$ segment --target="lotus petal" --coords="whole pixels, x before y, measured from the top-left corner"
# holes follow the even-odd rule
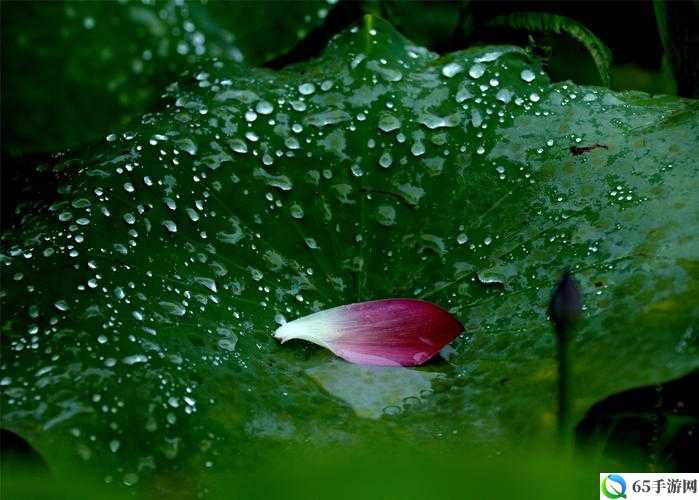
[[[274,336],[283,343],[291,339],[302,339],[319,345],[350,362],[364,365],[413,366],[425,363],[456,337],[464,329],[459,321],[442,308],[425,301],[413,299],[385,299],[340,306],[315,313],[284,324],[275,331]]]

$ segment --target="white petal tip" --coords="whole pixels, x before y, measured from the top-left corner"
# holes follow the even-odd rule
[[[274,332],[273,337],[277,340],[278,340],[282,343],[289,339],[287,338],[289,337],[285,336],[283,331],[284,325],[280,327]]]

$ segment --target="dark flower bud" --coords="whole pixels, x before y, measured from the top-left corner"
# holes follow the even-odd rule
[[[549,306],[549,310],[550,318],[553,323],[557,333],[561,334],[569,330],[579,318],[582,310],[581,295],[577,281],[575,280],[569,270],[566,270],[552,295]]]

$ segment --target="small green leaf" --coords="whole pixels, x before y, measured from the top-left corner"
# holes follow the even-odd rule
[[[513,29],[540,32],[545,32],[568,35],[578,41],[588,50],[594,61],[600,76],[605,86],[609,86],[610,80],[610,71],[612,60],[612,53],[605,44],[587,28],[578,22],[570,18],[558,15],[534,12],[520,12],[493,18],[488,24],[492,26],[505,26]]]

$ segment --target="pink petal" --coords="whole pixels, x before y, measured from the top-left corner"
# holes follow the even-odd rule
[[[460,322],[442,308],[428,302],[412,299],[386,299],[345,305],[315,313],[284,324],[275,331],[274,337],[284,342],[291,339],[303,339],[324,347],[350,362],[368,365],[391,365],[413,366],[425,363],[464,330]]]

